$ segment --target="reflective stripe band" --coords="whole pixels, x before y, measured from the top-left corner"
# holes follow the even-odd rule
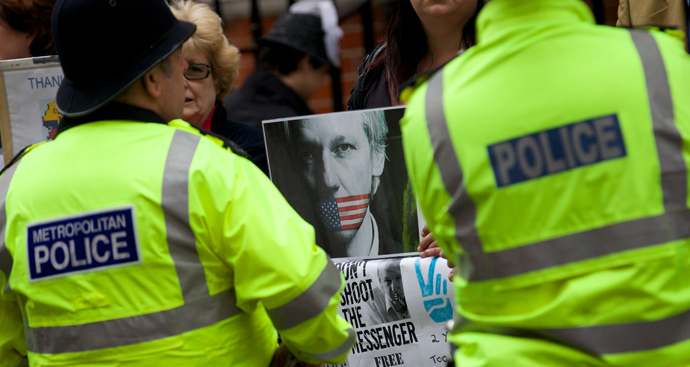
[[[236,306],[236,297],[233,290],[227,290],[212,296],[207,296],[202,299],[186,302],[181,306],[168,310],[130,317],[77,325],[49,327],[31,327],[27,329],[27,348],[30,352],[45,354],[65,353],[86,351],[123,346],[151,341],[173,336],[208,326],[236,315],[241,312]]]
[[[686,208],[687,198],[687,169],[682,152],[682,138],[674,122],[674,115],[668,80],[663,60],[653,36],[646,32],[631,30],[631,35],[640,55],[645,74],[653,127],[661,171],[661,184],[665,211],[663,215],[632,220],[565,236],[486,254],[476,228],[476,206],[468,196],[463,180],[463,173],[450,137],[443,106],[443,76],[443,68],[431,78],[428,85],[425,105],[427,124],[434,151],[434,159],[441,173],[444,186],[452,198],[448,211],[455,222],[455,236],[465,253],[456,259],[460,275],[472,282],[507,277],[613,254],[619,252],[661,244],[690,237],[690,211]]]
[[[661,183],[664,199],[664,206],[666,211],[682,209],[686,209],[687,197],[687,167],[683,158],[682,137],[675,124],[674,111],[667,74],[664,62],[657,44],[652,35],[647,32],[636,30],[630,30],[631,35],[641,59],[644,70],[650,108],[658,156],[661,168]]]
[[[633,249],[642,248],[690,237],[690,210],[685,209],[657,216],[623,222],[616,224],[524,246],[485,254],[489,262],[494,265],[493,276],[497,278],[507,277],[602,256]]]
[[[5,240],[7,219],[6,216],[6,199],[11,181],[16,170],[20,162],[16,162],[0,176],[0,271],[5,274],[6,280],[6,284],[0,284],[0,286],[4,287],[4,293],[10,293],[11,291],[9,280],[13,265],[13,259],[6,246]]]
[[[199,259],[196,247],[195,236],[190,227],[188,205],[189,170],[196,149],[201,137],[181,130],[176,130],[170,146],[166,162],[163,178],[161,204],[163,210],[167,236],[168,247],[176,269],[184,302],[202,297],[207,297],[209,292],[203,267]]]
[[[338,356],[342,355],[347,352],[352,348],[356,341],[356,333],[352,328],[347,329],[348,337],[341,345],[334,349],[330,351],[323,353],[309,354],[313,357],[322,360],[327,360],[338,357]]]
[[[286,330],[302,323],[316,316],[325,310],[333,296],[339,291],[341,284],[341,273],[329,260],[326,266],[314,283],[301,294],[284,305],[274,309],[266,310],[277,330]]]
[[[442,68],[431,77],[428,84],[425,99],[425,115],[434,153],[434,160],[439,169],[445,189],[451,196],[452,200],[448,210],[455,223],[455,236],[459,241],[464,251],[463,258],[458,259],[456,264],[461,275],[467,279],[484,279],[490,277],[483,255],[483,246],[476,229],[476,206],[468,194],[463,179],[463,173],[453,144],[450,135],[445,115],[443,103],[443,81],[444,69]],[[470,259],[464,258],[468,255]]]
[[[539,330],[545,334],[552,336],[569,344],[574,345],[597,355],[601,355],[634,352],[660,348],[690,339],[690,310],[661,320],[623,324],[583,327]]]

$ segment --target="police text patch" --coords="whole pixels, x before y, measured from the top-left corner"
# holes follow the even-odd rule
[[[610,115],[546,130],[490,145],[488,151],[496,181],[498,187],[506,186],[583,166],[603,161],[626,156],[626,149],[618,119],[616,115]]]
[[[134,217],[134,206],[126,206],[87,212],[30,223],[27,227],[27,253],[30,281],[34,282],[68,275],[136,264],[141,262]]]

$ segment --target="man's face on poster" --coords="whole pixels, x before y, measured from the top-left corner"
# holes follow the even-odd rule
[[[323,116],[317,120],[302,121],[298,129],[298,144],[297,153],[301,163],[301,174],[310,192],[314,195],[317,202],[321,203],[334,199],[346,200],[352,198],[368,195],[370,200],[374,193],[373,177],[380,176],[383,170],[385,154],[374,150],[366,135],[364,126],[361,122],[349,121]],[[360,225],[344,226],[339,229],[333,229],[332,223],[323,223],[326,219],[320,217],[320,221],[330,230],[329,237],[338,242],[347,243],[356,233]]]
[[[380,275],[380,280],[382,283],[386,293],[386,295],[390,301],[394,309],[398,312],[405,312],[407,308],[404,292],[402,285],[402,278],[400,270],[399,263],[394,263],[384,269]]]

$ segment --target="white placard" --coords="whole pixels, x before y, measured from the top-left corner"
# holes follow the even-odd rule
[[[452,284],[448,279],[450,271],[444,258],[434,258],[406,257],[405,258],[351,259],[334,259],[335,264],[346,277],[346,286],[341,295],[340,315],[354,326],[358,340],[342,367],[423,366],[445,366],[450,356],[450,346],[447,339],[447,322],[453,318],[454,296]]]

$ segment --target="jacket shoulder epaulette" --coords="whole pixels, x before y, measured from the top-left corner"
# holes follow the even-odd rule
[[[173,127],[178,128],[199,134],[210,140],[223,148],[243,157],[248,158],[250,157],[249,154],[236,143],[229,139],[219,134],[206,130],[185,122],[181,120],[173,120],[168,123],[168,125]]]
[[[464,52],[464,50],[460,50],[456,56],[444,64],[431,69],[422,74],[421,74],[410,79],[401,86],[400,100],[407,102],[411,96],[414,91],[429,80],[434,75],[446,65],[451,61],[462,55]]]

